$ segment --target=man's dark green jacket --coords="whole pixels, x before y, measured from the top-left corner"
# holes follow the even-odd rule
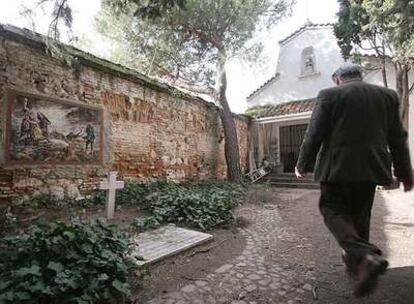
[[[338,86],[320,91],[317,98],[317,102],[302,145],[297,165],[298,169],[303,172],[311,172],[315,163],[315,181],[324,182],[342,183],[353,182],[371,182],[381,185],[389,185],[392,181],[391,167],[393,163],[395,177],[402,179],[412,179],[412,172],[407,141],[407,134],[402,125],[399,114],[399,101],[395,91],[354,79],[346,82]]]

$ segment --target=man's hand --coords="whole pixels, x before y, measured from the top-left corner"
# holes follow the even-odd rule
[[[296,167],[295,168],[295,174],[298,179],[303,178],[306,176],[306,172],[303,172]]]
[[[398,181],[403,184],[403,187],[405,192],[411,191],[413,187],[413,183],[412,179],[399,179]]]

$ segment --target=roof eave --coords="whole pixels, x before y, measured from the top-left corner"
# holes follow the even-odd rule
[[[331,28],[335,25],[332,23],[331,23],[311,24],[313,23],[309,24],[306,24],[294,32],[278,42],[281,45],[286,43],[296,37],[302,33],[307,29],[314,29],[327,28]]]
[[[268,123],[281,122],[292,121],[297,120],[310,119],[312,114],[312,111],[307,111],[305,112],[295,113],[282,115],[278,115],[260,118],[256,118],[251,121],[254,123],[258,123],[263,124]]]
[[[267,87],[271,84],[275,82],[280,79],[280,74],[278,73],[276,73],[276,75],[272,77],[265,82],[249,95],[246,97],[248,103],[249,101],[249,99],[255,96],[261,91]]]

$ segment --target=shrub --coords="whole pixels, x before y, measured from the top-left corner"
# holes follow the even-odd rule
[[[132,226],[136,227],[140,232],[150,229],[154,229],[160,227],[162,223],[158,221],[157,217],[155,216],[149,216],[145,217],[141,217],[137,218],[132,222]]]
[[[94,206],[101,206],[105,204],[106,198],[106,193],[103,191],[99,191],[97,190],[87,195],[82,199],[77,202],[78,205],[81,205],[85,207]]]
[[[13,200],[13,205],[19,207],[41,208],[50,207],[54,206],[55,207],[60,207],[64,205],[65,205],[66,201],[64,200],[59,200],[56,198],[48,194],[39,194],[29,197],[20,197]]]
[[[161,187],[154,187],[150,185],[151,190],[147,195],[142,198],[143,206],[144,210],[148,212],[150,216],[144,219],[137,219],[133,224],[139,228],[144,230],[150,228],[156,227],[162,223],[180,223],[199,228],[203,230],[209,230],[213,228],[230,222],[234,219],[232,209],[238,204],[242,190],[240,186],[228,183],[213,183],[192,184],[185,184],[181,185],[173,184],[165,184]]]
[[[9,230],[16,227],[18,223],[17,217],[11,212],[11,208],[9,207],[0,207],[0,236],[2,236]]]
[[[121,191],[117,191],[116,200],[117,204],[124,205],[136,205],[142,208],[147,209],[148,200],[145,198],[152,193],[162,191],[168,191],[166,190],[174,184],[163,181],[159,181],[145,184],[139,182],[129,181],[125,183],[125,187]]]
[[[50,224],[38,224],[31,226],[27,233],[5,238],[0,240],[0,266],[2,270],[0,276],[0,303],[112,303],[118,300],[124,300],[129,297],[131,291],[127,281],[127,276],[129,269],[133,264],[128,257],[129,247],[129,240],[126,234],[117,232],[111,227],[98,220],[90,224],[85,224],[76,219],[69,224],[58,222]]]
[[[59,199],[49,194],[40,194],[29,197],[17,198],[13,200],[13,205],[17,207],[44,208],[68,206],[79,206],[83,207],[98,206],[104,205],[106,200],[106,191],[96,190],[86,195],[81,199],[76,200],[65,197],[64,199]],[[116,191],[116,205],[141,205],[145,203],[145,196],[154,191],[160,190],[166,187],[168,187],[169,183],[161,181],[148,184],[141,183],[139,182],[129,181],[125,183],[125,187],[120,191]]]
[[[125,188],[116,192],[116,205],[120,206],[124,205],[135,206],[148,213],[149,217],[136,219],[133,224],[141,230],[157,227],[164,223],[176,223],[183,224],[199,228],[203,230],[208,230],[221,225],[233,221],[232,209],[239,203],[242,190],[240,185],[224,182],[212,182],[176,184],[163,181],[159,181],[153,183],[145,184],[137,182],[129,182],[125,183]],[[21,206],[40,207],[49,207],[67,205],[71,206],[75,204],[84,206],[101,205],[105,202],[105,191],[96,191],[77,202],[63,201],[59,201],[47,195],[43,195],[20,201],[17,204]]]
[[[41,208],[49,208],[53,207],[58,208],[65,206],[66,207],[71,207],[78,206],[87,207],[99,205],[103,205],[105,201],[105,192],[101,191],[96,191],[79,200],[69,198],[59,199],[49,194],[43,194],[35,195],[30,197],[18,198],[13,201],[13,205],[17,207]]]

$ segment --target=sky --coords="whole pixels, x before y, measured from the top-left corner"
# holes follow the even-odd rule
[[[247,108],[246,97],[275,74],[279,50],[278,41],[289,35],[304,25],[307,19],[314,23],[335,22],[338,9],[337,0],[296,0],[296,4],[292,9],[292,14],[281,21],[268,31],[259,34],[254,38],[262,41],[264,45],[264,50],[257,60],[253,62],[243,62],[236,59],[227,64],[228,76],[228,98],[231,109],[236,113],[243,113]],[[110,49],[105,41],[94,29],[94,19],[99,11],[101,0],[68,0],[73,10],[74,19],[73,28],[73,35],[79,37],[87,37],[88,44],[91,48],[91,52],[98,56],[105,57],[110,56]],[[21,14],[24,7],[33,8],[39,0],[0,0],[0,23],[6,23],[21,27],[32,29],[35,23],[34,29],[39,33],[46,34],[51,17],[47,14],[49,8],[45,8],[44,12],[40,10],[30,19]]]

